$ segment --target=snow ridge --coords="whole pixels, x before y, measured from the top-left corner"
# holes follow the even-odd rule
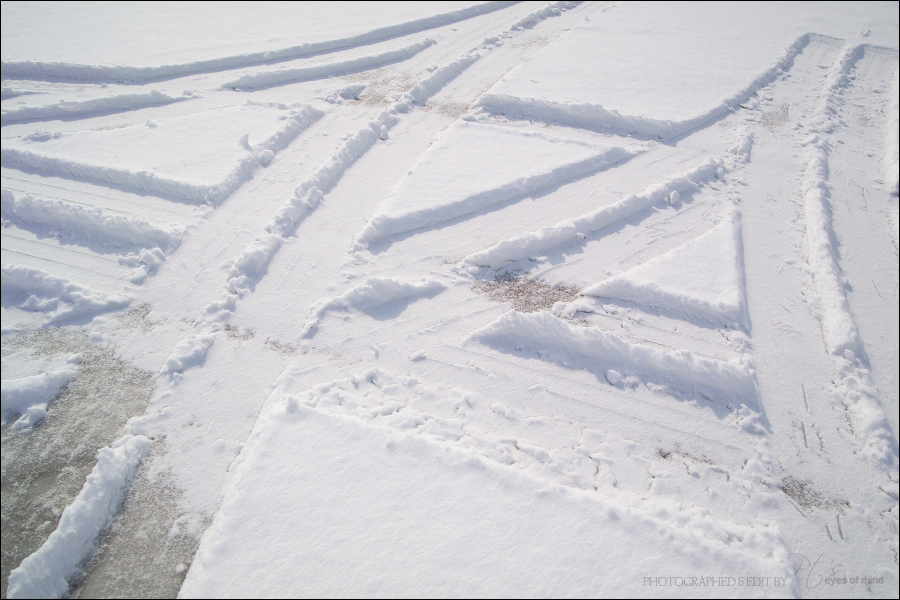
[[[467,339],[505,346],[511,341],[526,346],[544,356],[550,353],[565,362],[584,363],[586,359],[596,366],[596,362],[651,377],[678,382],[684,385],[716,389],[728,396],[742,398],[757,405],[758,395],[754,370],[744,357],[727,362],[696,356],[687,350],[667,351],[644,345],[632,344],[613,334],[602,330],[571,325],[547,311],[527,314],[509,311],[493,322],[469,335]]]
[[[222,85],[220,89],[233,89],[242,91],[262,88],[341,75],[370,69],[407,60],[437,42],[431,38],[426,38],[418,42],[378,54],[361,57],[319,65],[248,74]]]
[[[462,265],[497,269],[508,263],[518,261],[552,247],[581,238],[588,234],[606,227],[622,219],[666,201],[673,192],[680,193],[699,188],[703,184],[719,177],[724,171],[725,161],[721,158],[711,158],[703,163],[684,173],[671,176],[637,194],[630,194],[618,202],[573,219],[566,219],[554,225],[502,241],[489,248],[472,254],[462,260]]]
[[[149,67],[135,67],[115,65],[90,65],[56,62],[24,61],[2,61],[3,78],[20,79],[94,81],[117,81],[140,82],[162,78],[177,77],[204,72],[222,71],[286,59],[362,46],[443,26],[507,8],[515,3],[504,1],[491,1],[462,9],[376,29],[357,35],[328,41],[309,43],[271,51],[251,53],[215,59]]]
[[[438,69],[403,95],[398,101],[381,113],[351,136],[295,190],[293,195],[275,215],[263,234],[247,246],[235,260],[228,274],[227,289],[234,294],[242,294],[249,289],[250,283],[268,263],[277,251],[283,238],[293,234],[300,222],[321,203],[325,194],[334,187],[349,167],[353,164],[379,140],[387,137],[387,131],[399,121],[398,115],[409,112],[416,105],[420,105],[479,58],[479,53],[468,53]]]
[[[0,120],[5,124],[20,122],[40,121],[71,118],[83,118],[89,115],[114,113],[140,109],[150,106],[169,104],[189,99],[185,97],[173,97],[153,89],[148,93],[124,94],[92,99],[84,101],[70,101],[62,100],[56,103],[42,106],[26,106],[13,109],[3,109],[0,113]]]
[[[51,313],[48,324],[57,324],[72,317],[86,314],[123,308],[131,301],[123,295],[111,295],[94,290],[64,278],[54,276],[40,269],[11,264],[2,264],[2,286],[4,290],[19,291],[29,296],[21,305],[22,309]]]
[[[79,574],[82,563],[94,550],[94,539],[108,527],[132,481],[137,468],[150,447],[149,439],[143,436],[126,435],[98,453],[97,462],[77,497],[63,512],[56,529],[38,550],[23,560],[20,566],[10,572],[7,592],[8,598],[45,598],[62,597],[69,589],[69,581]]]
[[[121,246],[127,244],[143,247],[159,247],[168,252],[180,245],[182,233],[178,228],[162,229],[152,225],[144,219],[104,214],[100,209],[53,198],[35,197],[31,195],[17,195],[7,189],[2,189],[0,209],[5,219],[17,218],[27,223],[48,226],[78,234],[105,244]]]
[[[270,138],[258,145],[257,150],[240,160],[233,170],[221,181],[215,184],[199,184],[162,177],[150,172],[93,165],[60,158],[45,156],[26,150],[5,147],[0,150],[0,160],[4,166],[15,168],[28,168],[63,177],[80,179],[101,184],[109,184],[140,192],[150,193],[165,198],[175,198],[189,203],[219,205],[248,179],[258,167],[268,165],[276,153],[284,148],[311,124],[323,116],[325,112],[310,106],[302,106],[288,118],[285,126]]]
[[[720,104],[702,114],[686,120],[660,120],[637,115],[625,115],[616,110],[606,110],[601,104],[585,103],[564,103],[532,98],[522,98],[506,94],[484,93],[476,105],[489,114],[505,116],[509,118],[534,120],[604,132],[610,131],[668,140],[682,135],[730,112],[761,88],[773,82],[778,75],[791,64],[795,57],[812,41],[826,37],[816,34],[808,33],[801,36],[788,47],[781,59],[739,91],[722,100]]]
[[[815,112],[811,117],[808,129],[813,133],[806,141],[807,165],[801,181],[806,228],[808,260],[818,298],[823,337],[834,362],[839,379],[835,381],[834,393],[845,406],[854,430],[863,442],[863,454],[875,468],[884,471],[895,487],[898,480],[898,451],[896,438],[885,415],[877,390],[871,379],[867,356],[847,299],[839,263],[839,252],[833,243],[835,236],[831,215],[828,161],[829,141],[823,136],[832,132],[839,126],[838,109],[843,89],[850,83],[849,75],[855,64],[864,54],[867,45],[847,46],[828,75]]]
[[[733,208],[724,221],[690,242],[646,262],[630,270],[602,281],[584,290],[586,296],[616,298],[630,302],[661,307],[672,312],[683,313],[727,327],[746,327],[747,323],[743,278],[743,260],[740,239],[740,213]],[[693,271],[705,269],[703,258],[716,261],[703,275],[679,271],[671,261],[687,253]],[[666,277],[666,272],[677,275],[678,283]],[[696,279],[706,284],[698,286]]]

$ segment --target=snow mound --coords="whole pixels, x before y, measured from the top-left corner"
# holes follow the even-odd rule
[[[180,372],[187,368],[194,366],[200,363],[204,360],[209,349],[213,344],[215,340],[214,336],[210,334],[190,334],[176,345],[167,359],[165,365],[160,372],[163,374],[168,374]]]
[[[548,186],[561,184],[597,171],[634,156],[638,151],[617,147],[600,145],[533,132],[527,133],[491,125],[458,121],[439,136],[422,157],[400,181],[371,218],[360,237],[363,241],[371,241],[391,235],[430,226],[479,211],[492,205],[520,197]],[[497,160],[502,156],[515,153],[516,160]]]
[[[59,199],[17,194],[4,188],[0,194],[0,210],[5,219],[17,219],[30,224],[47,226],[66,231],[112,246],[131,245],[150,248],[159,247],[168,251],[177,247],[181,241],[182,231],[175,227],[164,229],[154,226],[144,219],[106,214],[97,207],[91,207]]]
[[[302,335],[308,335],[315,332],[320,321],[328,310],[336,309],[345,310],[355,309],[363,310],[410,298],[430,297],[439,293],[445,288],[444,284],[430,278],[423,278],[417,281],[404,281],[398,278],[376,278],[372,277],[352,288],[340,296],[321,300],[315,305],[310,316],[304,326]]]
[[[685,387],[717,390],[729,398],[738,397],[756,404],[758,396],[753,369],[743,357],[726,362],[696,355],[686,350],[668,351],[649,346],[629,343],[615,334],[597,329],[571,325],[547,312],[525,314],[509,311],[493,322],[469,335],[468,339],[495,346],[504,351],[527,347],[541,356],[580,368],[599,368],[604,371],[612,367],[620,374],[635,374],[658,381],[673,381]]]
[[[22,309],[48,313],[48,324],[59,323],[71,317],[97,312],[120,309],[128,305],[130,301],[127,297],[120,295],[112,295],[92,289],[64,278],[54,276],[40,269],[11,264],[3,264],[2,271],[3,304],[15,304]],[[17,297],[11,302],[8,298]]]
[[[663,309],[673,313],[682,313],[729,327],[746,326],[742,251],[740,240],[740,214],[733,209],[726,219],[705,233],[687,243],[649,261],[585,289],[583,293],[588,296],[612,298]]]
[[[56,529],[38,550],[29,556],[9,574],[7,598],[61,598],[69,589],[69,581],[78,574],[83,562],[89,558],[95,547],[94,541],[109,525],[119,506],[139,464],[149,449],[149,441],[146,437],[126,435],[98,453],[97,462],[78,496],[63,512]]]
[[[58,364],[59,368],[49,369],[40,374],[15,378],[4,378],[2,382],[0,423],[6,424],[8,420],[17,414],[22,416],[10,426],[13,431],[34,425],[46,416],[47,406],[71,381],[75,376],[82,357],[78,353],[58,356],[53,362]],[[7,365],[4,359],[4,375],[7,374]]]

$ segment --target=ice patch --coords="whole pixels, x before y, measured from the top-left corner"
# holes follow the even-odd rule
[[[54,104],[38,106],[24,106],[13,109],[3,109],[0,113],[0,120],[5,124],[17,122],[36,121],[76,118],[85,118],[89,116],[134,110],[150,106],[169,104],[189,99],[183,96],[179,97],[173,97],[153,89],[150,93],[126,94],[104,97],[83,101],[70,101],[62,100]]]

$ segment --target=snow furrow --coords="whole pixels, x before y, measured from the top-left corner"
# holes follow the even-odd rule
[[[251,282],[269,262],[277,251],[283,238],[293,234],[300,222],[321,203],[324,197],[337,183],[349,167],[381,139],[386,139],[389,129],[399,121],[399,114],[408,113],[416,104],[420,105],[479,58],[478,53],[469,53],[452,61],[434,72],[407,92],[393,105],[381,113],[351,136],[295,190],[290,200],[285,203],[266,227],[266,232],[247,246],[235,260],[229,272],[227,286],[229,292],[240,294],[247,290]]]
[[[686,350],[666,351],[639,344],[632,344],[609,332],[569,324],[548,312],[525,314],[510,310],[495,321],[472,333],[467,339],[505,347],[512,344],[528,347],[542,356],[549,356],[564,363],[574,362],[580,369],[588,362],[603,369],[614,368],[619,372],[632,372],[652,379],[675,382],[685,386],[715,389],[729,397],[741,398],[755,407],[758,403],[758,392],[753,368],[744,357],[726,362],[697,356]]]
[[[813,133],[805,140],[807,161],[801,184],[805,219],[807,258],[817,293],[822,331],[826,346],[835,364],[838,380],[834,382],[833,392],[845,406],[853,429],[863,442],[863,454],[874,468],[883,471],[895,486],[898,479],[898,455],[897,440],[886,417],[877,389],[872,382],[866,353],[846,295],[840,263],[840,251],[834,246],[835,234],[832,219],[828,163],[829,141],[827,137],[841,125],[837,114],[844,88],[850,85],[850,72],[865,52],[867,45],[847,46],[828,74],[815,111],[807,129]]]

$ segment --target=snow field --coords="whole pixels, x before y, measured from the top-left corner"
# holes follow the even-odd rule
[[[129,15],[84,12],[132,31],[126,44],[115,25],[98,60],[88,47],[53,58],[73,37],[68,31],[43,49],[20,42],[34,11],[4,3],[3,290],[4,377],[17,361],[30,366],[12,374],[41,423],[19,408],[4,415],[4,484],[15,543],[3,542],[6,593],[79,597],[287,595],[581,595],[890,596],[897,583],[896,190],[891,193],[891,128],[896,128],[896,6],[887,4],[723,6],[532,2],[357,9],[308,3],[302,23],[274,5],[234,6],[230,17],[212,13],[191,35],[154,45],[137,43],[158,16],[128,26]],[[647,577],[709,574],[772,579],[751,589],[648,587]],[[72,481],[42,487],[32,448],[67,448],[75,439],[81,467],[51,459]],[[815,557],[822,567],[877,579],[866,586],[809,586]],[[131,364],[145,371],[144,405],[99,391],[126,389]],[[78,416],[70,397],[86,405],[108,402],[131,420]],[[98,351],[117,357],[123,385],[94,378]],[[58,363],[74,352],[85,357],[65,389],[54,385]],[[45,349],[37,338],[75,332],[86,346]],[[191,22],[187,4],[158,12],[170,21]],[[57,121],[39,130],[6,114]],[[45,19],[39,35],[58,27],[57,15]],[[217,39],[202,37],[219,22]]]

